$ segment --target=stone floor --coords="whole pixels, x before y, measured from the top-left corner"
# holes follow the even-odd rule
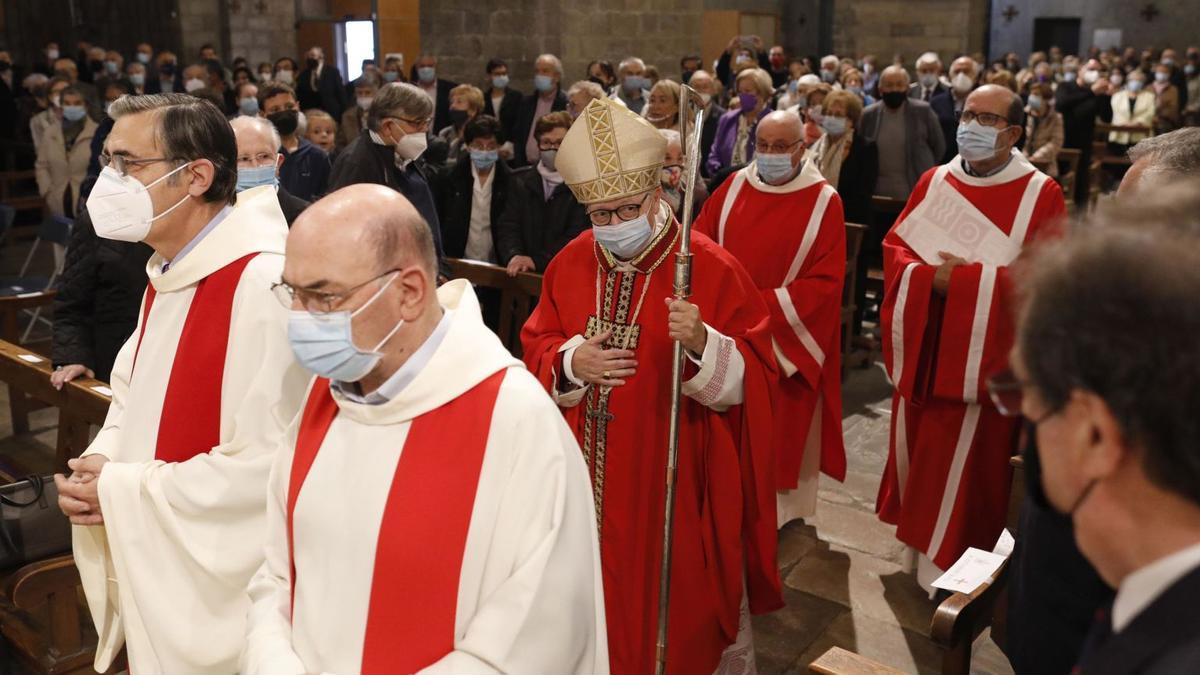
[[[935,605],[902,568],[903,545],[894,538],[894,528],[879,521],[874,514],[874,501],[887,456],[891,388],[879,364],[867,369],[852,371],[844,386],[844,431],[848,466],[846,482],[840,484],[822,475],[816,515],[806,522],[792,522],[780,534],[779,560],[787,606],[773,614],[754,618],[759,675],[806,673],[808,664],[835,645],[910,673],[940,673],[941,651],[927,637]],[[985,633],[976,644],[971,673],[993,675],[1013,673],[1005,657]]]

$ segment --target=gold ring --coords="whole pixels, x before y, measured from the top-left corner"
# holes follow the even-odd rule
[[[610,371],[607,371],[607,370],[603,372],[603,378],[605,379],[609,379],[610,377]]]

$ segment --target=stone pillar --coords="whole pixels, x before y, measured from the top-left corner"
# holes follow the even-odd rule
[[[229,60],[237,56],[245,56],[251,69],[256,71],[258,63],[272,62],[279,57],[297,55],[295,20],[295,4],[293,0],[243,0],[229,9]]]
[[[181,67],[198,61],[200,47],[205,44],[212,44],[221,58],[227,62],[231,59],[227,51],[229,27],[226,17],[226,4],[224,0],[217,2],[210,0],[178,0],[180,25],[182,29],[181,33],[181,50],[178,56]]]

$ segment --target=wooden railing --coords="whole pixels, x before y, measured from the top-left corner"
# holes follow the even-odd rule
[[[447,262],[450,269],[450,277],[466,279],[476,286],[495,290],[499,295],[499,312],[498,325],[493,327],[503,343],[516,358],[521,356],[520,332],[541,292],[542,278],[541,274],[521,273],[511,277],[505,268],[472,260],[449,258]],[[488,302],[487,297],[480,297],[481,305]]]

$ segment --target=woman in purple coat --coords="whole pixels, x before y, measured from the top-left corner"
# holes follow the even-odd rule
[[[758,121],[772,110],[769,105],[774,92],[769,74],[760,68],[746,68],[738,73],[735,80],[736,100],[738,104],[722,116],[719,122],[711,151],[708,158],[708,169],[714,175],[723,168],[748,164],[753,159],[755,146],[755,133]]]

